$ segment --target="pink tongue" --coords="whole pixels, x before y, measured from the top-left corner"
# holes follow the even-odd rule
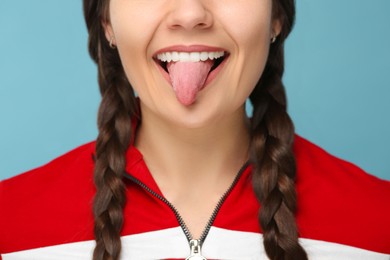
[[[213,61],[209,60],[202,62],[168,62],[167,67],[171,80],[171,82],[177,98],[183,105],[191,105],[195,101],[197,93],[202,89],[209,73],[213,65]]]

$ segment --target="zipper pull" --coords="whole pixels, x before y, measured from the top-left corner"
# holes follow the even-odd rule
[[[186,258],[186,260],[207,260],[206,258],[202,256],[201,252],[201,248],[200,241],[198,240],[191,240],[190,243],[190,248],[191,252],[189,257]]]

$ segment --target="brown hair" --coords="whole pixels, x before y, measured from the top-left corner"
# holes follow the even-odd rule
[[[283,25],[281,32],[276,41],[271,46],[266,66],[261,78],[250,97],[254,110],[252,119],[251,138],[251,161],[254,167],[253,174],[253,187],[256,195],[261,205],[259,216],[259,223],[263,232],[265,249],[270,259],[307,259],[306,253],[298,242],[298,234],[294,215],[296,208],[296,198],[294,182],[295,174],[295,161],[292,149],[294,134],[293,125],[286,111],[286,100],[282,78],[284,67],[284,41],[290,32],[294,23],[295,11],[294,0],[273,0],[274,16],[280,19]],[[93,256],[93,260],[104,259],[119,259],[121,249],[120,234],[123,223],[123,208],[125,204],[125,186],[122,180],[126,165],[125,154],[132,138],[131,121],[138,113],[133,90],[126,78],[117,50],[111,49],[106,39],[102,22],[108,20],[108,8],[109,0],[83,0],[84,13],[89,35],[89,51],[92,58],[98,65],[98,79],[102,98],[98,115],[98,125],[99,133],[97,137],[94,178],[96,189],[93,208],[95,220],[94,230],[96,245]]]
[[[296,211],[296,196],[294,179],[296,174],[295,160],[292,148],[294,137],[294,126],[287,112],[286,96],[282,79],[284,68],[284,42],[291,31],[295,20],[295,5],[294,0],[273,0],[273,8],[274,18],[280,19],[282,26],[282,30],[276,41],[271,45],[266,66],[260,79],[250,97],[253,107],[253,112],[251,128],[251,161],[254,167],[252,182],[255,194],[261,205],[259,213],[259,222],[263,231],[264,245],[267,254],[270,259],[307,259],[306,253],[298,242],[298,234],[294,215]]]
[[[120,233],[123,225],[123,209],[125,202],[125,187],[122,179],[126,166],[125,154],[132,138],[131,119],[136,115],[136,105],[133,91],[125,76],[117,51],[111,49],[105,38],[102,21],[106,19],[109,1],[101,0],[84,0],[84,13],[89,35],[89,51],[92,58],[98,65],[98,79],[102,98],[98,114],[98,128],[99,132],[96,143],[94,179],[96,190],[93,207],[95,221],[94,232],[96,243],[93,259],[118,259],[121,251]]]

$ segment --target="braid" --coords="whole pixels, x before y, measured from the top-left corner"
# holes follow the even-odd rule
[[[117,51],[110,48],[105,38],[101,23],[102,19],[107,13],[107,1],[92,1],[86,0],[84,4],[84,11],[89,32],[89,47],[90,55],[98,65],[98,75],[100,90],[102,98],[98,114],[98,128],[99,132],[96,143],[96,148],[94,178],[96,189],[93,207],[95,221],[94,232],[96,245],[93,256],[94,260],[119,259],[121,248],[120,234],[123,224],[123,209],[126,200],[125,191],[125,186],[122,180],[126,165],[125,153],[130,143],[132,134],[131,127],[131,119],[136,113],[136,104],[133,91],[125,76]]]
[[[254,191],[261,205],[259,216],[259,223],[263,231],[264,245],[268,257],[273,260],[292,259],[296,260],[307,259],[306,253],[298,241],[298,233],[295,221],[296,201],[295,183],[296,167],[292,146],[294,138],[294,129],[293,124],[286,110],[286,97],[283,84],[281,79],[284,71],[284,48],[283,43],[292,27],[294,15],[293,11],[294,5],[293,1],[279,1],[276,12],[278,16],[283,18],[283,26],[282,31],[275,43],[271,45],[269,57],[261,79],[249,98],[254,108],[251,132],[251,160],[254,166],[253,179],[253,185]]]

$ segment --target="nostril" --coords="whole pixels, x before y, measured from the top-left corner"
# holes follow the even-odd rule
[[[208,11],[205,7],[196,1],[191,1],[191,4],[187,3],[187,1],[178,1],[179,4],[172,9],[167,16],[167,24],[169,28],[174,30],[181,29],[189,30],[196,29],[206,29],[212,26],[213,22],[213,17],[212,13]]]

